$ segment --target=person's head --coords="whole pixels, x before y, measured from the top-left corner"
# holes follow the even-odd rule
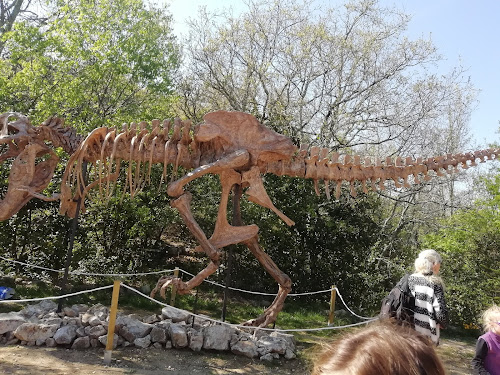
[[[483,328],[485,332],[491,331],[496,333],[496,334],[500,335],[500,306],[494,305],[483,312],[482,317]]]
[[[432,249],[427,249],[420,252],[418,257],[415,261],[415,271],[424,275],[429,276],[438,273],[442,262],[442,259],[438,252]]]
[[[411,328],[392,323],[388,320],[384,320],[355,331],[329,345],[316,362],[311,375],[367,375],[380,374],[403,375],[438,375],[445,374],[444,368],[435,351],[434,347],[428,339]]]

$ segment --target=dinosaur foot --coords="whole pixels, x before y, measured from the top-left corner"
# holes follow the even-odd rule
[[[178,295],[186,294],[190,292],[190,289],[187,284],[180,279],[172,276],[162,276],[158,281],[154,289],[150,292],[150,298],[154,298],[159,289],[160,295],[163,299],[166,299],[166,289],[170,286],[175,287]]]
[[[265,312],[258,317],[247,321],[242,323],[243,326],[266,327],[272,324],[276,321],[277,316],[283,307],[283,303],[281,306],[276,306],[271,305]]]
[[[245,326],[266,327],[269,325],[274,323],[279,313],[283,309],[285,299],[290,289],[283,289],[281,287],[275,299],[271,305],[258,317],[247,321],[241,324]]]

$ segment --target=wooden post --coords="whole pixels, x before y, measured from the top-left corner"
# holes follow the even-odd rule
[[[334,317],[335,302],[336,296],[336,289],[334,285],[332,285],[331,290],[330,310],[329,313],[328,325],[330,325],[333,323]]]
[[[118,305],[118,301],[120,286],[120,280],[114,280],[111,304],[109,319],[107,338],[107,342],[105,351],[104,356],[104,364],[110,364],[111,360],[111,355],[113,347],[114,332],[117,312]]]
[[[173,306],[175,305],[176,291],[176,287],[174,286],[172,286],[170,302],[170,305]],[[179,269],[177,266],[174,271],[174,278],[177,278],[179,274]]]

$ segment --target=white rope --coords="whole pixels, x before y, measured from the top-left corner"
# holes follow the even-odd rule
[[[364,317],[357,314],[352,311],[346,304],[343,298],[338,289],[338,288],[335,287],[334,289],[335,289],[339,297],[346,308],[351,314],[361,319],[370,320],[377,319],[374,317]]]
[[[360,325],[365,324],[378,319],[373,319],[370,321],[366,321],[347,325],[343,326],[329,326],[317,328],[305,329],[278,329],[257,327],[234,324],[224,322],[203,316],[198,315],[175,307],[169,305],[156,300],[137,290],[123,283],[120,284],[128,289],[133,291],[138,294],[158,304],[166,307],[167,306],[172,309],[176,311],[183,312],[189,315],[202,320],[207,320],[215,323],[222,324],[236,328],[248,329],[259,330],[276,331],[281,332],[306,332],[326,330],[339,329],[357,326]]]
[[[76,271],[72,272],[68,273],[72,275],[91,276],[95,276],[114,277],[122,277],[141,276],[150,275],[164,273],[171,273],[175,270],[162,270],[160,271],[149,272],[141,273],[134,273],[130,274],[120,273],[116,274],[110,273],[88,273]]]
[[[40,266],[32,265],[22,262],[6,258],[2,256],[0,256],[0,259],[2,259],[6,261],[34,268],[60,273],[62,273],[65,271],[63,270],[57,270],[49,268],[42,267]]]
[[[231,287],[227,287],[227,289],[235,291],[237,291],[249,294],[260,295],[272,296],[275,297],[277,293],[269,293],[252,291]],[[331,292],[331,287],[330,289],[318,291],[311,292],[297,293],[291,293],[286,296],[290,297],[293,297],[306,295],[310,295],[328,292]],[[226,288],[226,286],[222,284],[206,279],[202,281],[221,287],[222,288]],[[194,275],[181,269],[178,270],[192,277],[196,276]]]
[[[109,273],[87,273],[75,271],[68,273],[72,275],[89,276],[118,277],[124,277],[141,276],[165,273],[171,273],[175,270],[164,270],[160,271],[141,273],[126,274],[122,273],[117,274]],[[32,265],[0,256],[0,259],[34,268],[61,273],[65,271],[62,270],[58,270]],[[276,296],[276,293],[270,293],[258,292],[240,289],[239,288],[227,287],[228,289],[244,293],[253,294],[255,295]],[[373,317],[364,317],[355,313],[348,307],[338,289],[339,288],[334,288],[338,294],[343,304],[351,314],[361,319],[367,320],[374,319]],[[331,292],[332,288],[329,289],[311,292],[297,293],[291,293],[287,295],[292,297]],[[202,281],[224,288],[225,288],[225,285],[206,279]],[[192,277],[196,276],[182,269],[178,270]]]
[[[132,274],[120,273],[116,274],[112,273],[88,273],[77,271],[70,271],[69,273],[70,275],[87,276],[95,276],[112,277],[116,276],[117,277],[123,277],[142,276],[155,274],[166,273],[171,273],[175,270],[163,270],[159,271],[140,273],[130,273]],[[64,273],[64,270],[59,270],[33,265],[26,263],[10,259],[0,256],[0,259],[10,262],[15,263],[26,266],[31,268],[35,268],[58,273]]]
[[[0,303],[18,303],[27,302],[38,301],[58,299],[75,296],[78,295],[97,291],[106,289],[111,288],[114,286],[112,285],[107,285],[109,286],[100,287],[89,290],[82,291],[64,295],[39,298],[24,299],[18,300],[19,299],[9,300],[0,300]]]
[[[329,289],[312,292],[298,293],[293,294],[293,293],[288,294],[288,296],[299,296],[316,294],[330,292],[335,289],[338,295],[346,309],[353,315],[361,319],[367,320],[376,319],[373,317],[364,317],[359,315],[355,313],[348,307],[338,289],[338,288],[334,287]],[[246,293],[259,295],[276,296],[276,294],[259,292],[250,291],[236,288],[228,287],[228,289],[242,292]],[[225,288],[225,286],[216,282],[205,279],[204,281],[217,286]],[[186,271],[179,269],[182,272],[193,277],[194,275]]]

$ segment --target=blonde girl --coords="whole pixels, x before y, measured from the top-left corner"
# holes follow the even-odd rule
[[[479,337],[476,344],[476,350],[475,355],[472,361],[472,366],[475,374],[482,375],[500,375],[500,307],[495,304],[483,313],[482,317],[483,327],[485,334]]]

